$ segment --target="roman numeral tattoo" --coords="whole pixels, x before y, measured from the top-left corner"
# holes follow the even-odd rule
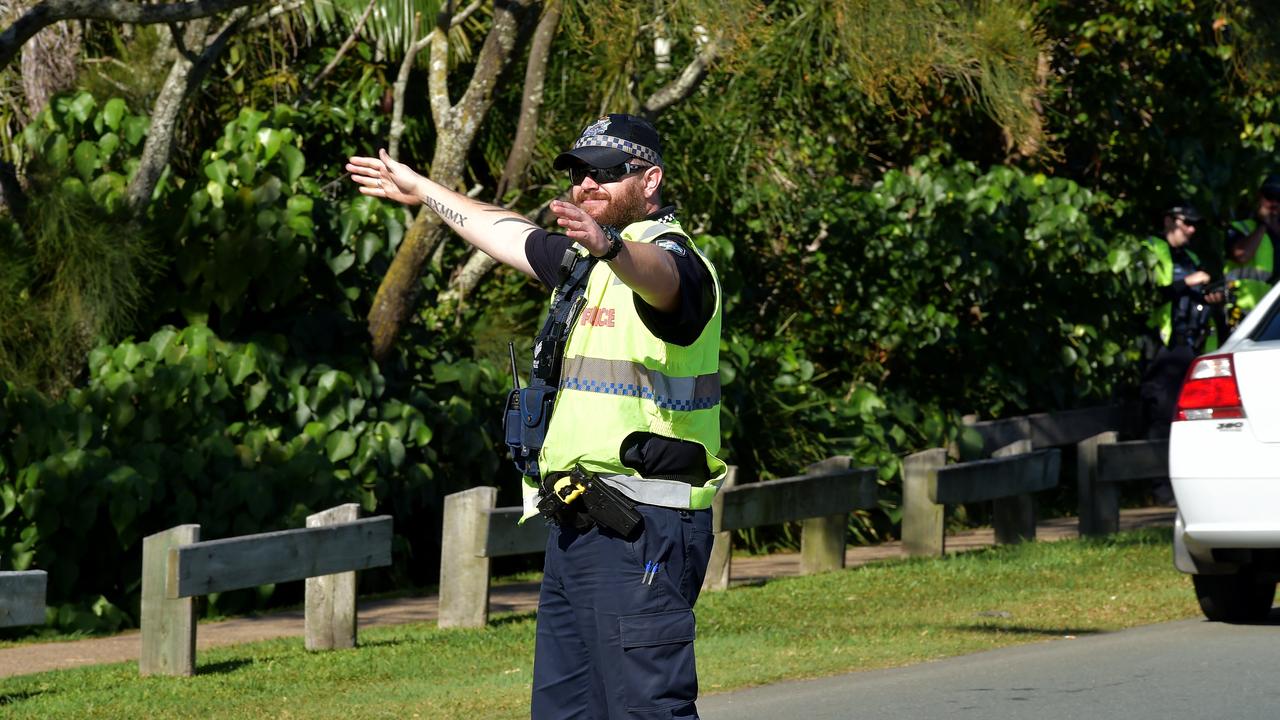
[[[433,198],[426,198],[426,204],[443,219],[460,227],[465,227],[465,223],[468,218],[457,211],[444,205]]]

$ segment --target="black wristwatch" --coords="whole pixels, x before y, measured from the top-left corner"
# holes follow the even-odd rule
[[[601,227],[604,234],[610,243],[609,249],[604,255],[598,256],[598,259],[608,262],[617,257],[621,250],[624,242],[619,232],[612,226],[605,225]]]

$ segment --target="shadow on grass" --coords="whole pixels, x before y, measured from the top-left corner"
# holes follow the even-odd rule
[[[526,612],[524,613],[509,613],[490,619],[489,626],[497,626],[512,625],[534,619],[536,618],[536,612]]]
[[[31,690],[11,693],[0,693],[0,708],[17,703],[45,694],[45,690]]]
[[[393,647],[407,644],[411,642],[409,639],[402,637],[390,637],[386,638],[371,640],[359,639],[356,650],[361,648],[388,647]]]
[[[952,630],[973,632],[983,634],[1003,634],[1054,637],[1073,636],[1078,637],[1099,634],[1103,631],[1095,629],[1069,628],[1047,628],[1011,625],[972,623],[974,624],[954,625],[950,626]]]
[[[196,673],[198,675],[208,675],[229,674],[237,671],[244,667],[254,664],[254,661],[250,659],[231,659],[198,666]]]
[[[1156,544],[1160,545],[1172,543],[1172,528],[1167,526],[1149,526],[1102,537],[1084,538],[1084,542],[1091,544],[1120,547],[1126,547]]]

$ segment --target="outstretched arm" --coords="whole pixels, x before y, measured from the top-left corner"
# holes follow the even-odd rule
[[[404,164],[392,159],[383,149],[377,157],[350,157],[346,169],[362,194],[391,200],[408,205],[424,203],[463,239],[501,263],[510,266],[531,277],[536,277],[525,253],[525,239],[539,228],[520,214],[474,199],[445,187],[417,173]]]

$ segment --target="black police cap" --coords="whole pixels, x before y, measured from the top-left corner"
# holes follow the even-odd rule
[[[657,131],[651,123],[640,117],[624,114],[610,114],[600,118],[583,130],[573,148],[558,155],[554,162],[554,168],[561,170],[580,164],[599,168],[612,167],[637,158],[653,165],[661,165],[661,142]]]
[[[1272,200],[1280,200],[1280,174],[1271,174],[1265,178],[1259,191],[1262,196]]]
[[[1195,207],[1188,203],[1182,203],[1170,207],[1165,213],[1167,217],[1182,218],[1186,223],[1194,224],[1202,221],[1203,217]]]

